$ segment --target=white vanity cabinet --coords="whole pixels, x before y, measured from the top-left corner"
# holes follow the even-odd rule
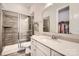
[[[31,39],[31,51],[32,51],[31,55],[34,56],[50,56],[50,49],[37,41],[36,41],[33,39]]]
[[[41,51],[38,47],[36,50],[36,56],[44,56],[46,55],[42,52],[44,51]]]
[[[36,56],[36,42],[35,44],[36,41],[32,39],[31,42],[31,49],[32,53],[31,54],[32,56]]]
[[[54,50],[39,42],[33,39],[31,39],[31,52],[32,50],[31,55],[34,56],[64,56],[58,52],[57,52]]]
[[[31,44],[31,49],[32,53],[31,54],[32,56],[36,56],[36,46],[32,45]]]
[[[46,37],[44,36],[39,36],[35,35],[31,37],[31,52],[32,56],[79,56],[79,43],[69,42],[71,41],[61,40],[62,39],[54,40],[49,38],[48,39],[46,35]]]
[[[42,44],[38,42],[37,43],[37,50],[38,48],[41,52],[42,50],[42,53],[46,56],[50,56],[50,48],[49,48]]]
[[[34,56],[63,56],[63,55],[50,48],[39,42],[33,39],[31,39],[31,52],[32,50],[31,55]]]

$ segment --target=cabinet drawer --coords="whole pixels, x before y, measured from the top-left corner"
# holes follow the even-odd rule
[[[46,56],[50,56],[50,48],[49,48],[38,42],[37,41],[37,45],[36,45],[38,49],[40,49]]]

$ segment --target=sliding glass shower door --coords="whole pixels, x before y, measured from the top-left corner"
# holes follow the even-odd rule
[[[28,36],[29,24],[28,22],[29,18],[27,15],[20,14],[15,12],[10,11],[2,10],[2,38],[3,46],[6,46],[16,44],[18,43],[18,48],[24,48],[23,45],[24,42],[28,41],[27,34]]]
[[[29,25],[28,20],[29,20],[28,16],[21,14],[19,14],[18,25],[18,33],[19,37],[18,35],[19,39],[18,41],[19,43],[19,47],[22,48],[26,48],[23,46],[23,42],[24,43],[28,40],[27,35],[28,35]]]

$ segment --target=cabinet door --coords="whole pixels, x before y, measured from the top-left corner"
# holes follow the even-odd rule
[[[63,55],[57,52],[55,52],[54,55],[57,56],[63,56]]]
[[[37,50],[36,44],[37,42],[33,39],[31,39],[31,54],[32,56],[36,56],[36,48]]]
[[[37,48],[36,51],[36,56],[45,56],[45,55],[42,51]]]
[[[31,46],[31,56],[36,56],[36,46],[32,45]]]
[[[37,41],[37,46],[36,44],[37,48],[39,48],[46,56],[50,56],[50,48],[49,48],[42,44],[38,42]]]
[[[51,50],[51,56],[54,56],[55,52],[54,50]]]

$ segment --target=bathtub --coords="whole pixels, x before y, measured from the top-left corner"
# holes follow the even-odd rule
[[[3,47],[2,55],[6,55],[16,52],[21,49],[23,49],[18,47],[18,43],[16,44],[15,44]],[[31,43],[29,42],[25,42],[21,43],[21,46],[23,47],[27,47],[31,45]]]

